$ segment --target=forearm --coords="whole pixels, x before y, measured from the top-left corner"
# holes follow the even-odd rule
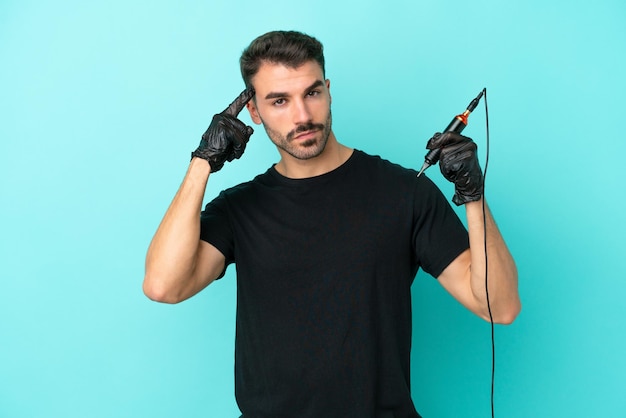
[[[152,299],[166,302],[179,300],[182,293],[189,292],[185,290],[196,285],[193,283],[199,245],[200,225],[200,213],[205,190],[211,168],[205,160],[194,158],[190,164],[184,180],[167,211],[150,244],[146,258],[146,272],[143,286],[145,294]]]
[[[488,207],[485,202],[485,213],[483,218],[483,206],[481,201],[466,203],[466,210],[471,252],[471,277],[470,282],[472,293],[481,307],[481,316],[489,321],[489,315],[487,303],[486,274],[489,294],[489,303],[494,322],[501,323],[511,323],[520,311],[521,307],[518,290],[518,279],[516,265],[504,241]],[[487,237],[486,241],[487,257],[485,257],[485,230]]]

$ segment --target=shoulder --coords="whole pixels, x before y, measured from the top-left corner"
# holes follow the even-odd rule
[[[270,168],[265,172],[256,176],[251,180],[237,184],[237,185],[229,187],[221,191],[218,198],[227,198],[225,199],[241,198],[249,195],[260,188],[266,187],[270,187],[275,184],[275,176],[272,175],[273,168]]]
[[[405,167],[389,160],[379,155],[372,155],[360,150],[355,150],[355,155],[356,159],[360,165],[369,169],[376,170],[377,173],[384,173],[398,176],[402,176],[413,179],[417,178],[417,171],[413,169]]]
[[[431,180],[425,175],[417,177],[418,172],[414,169],[408,168],[377,155],[372,155],[360,150],[355,150],[356,165],[369,174],[370,178],[377,182],[388,182],[389,187],[398,186],[402,186],[417,190],[437,188]]]
[[[231,213],[233,207],[239,207],[254,203],[258,194],[258,190],[265,184],[266,185],[272,182],[269,168],[265,173],[257,175],[254,179],[224,189],[206,203],[201,215],[204,217],[213,212],[225,214]]]

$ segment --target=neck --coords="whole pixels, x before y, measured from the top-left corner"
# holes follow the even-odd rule
[[[318,176],[329,172],[337,168],[347,161],[352,154],[353,150],[339,143],[332,132],[322,153],[316,157],[304,160],[297,159],[281,150],[279,150],[282,159],[275,165],[275,169],[283,176],[294,179],[308,178]]]

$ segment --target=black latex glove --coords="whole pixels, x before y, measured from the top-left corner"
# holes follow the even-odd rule
[[[202,137],[200,144],[196,150],[191,153],[192,157],[198,157],[207,160],[211,167],[211,172],[216,172],[220,170],[226,161],[231,161],[236,158],[240,158],[253,131],[251,127],[244,124],[237,117],[246,104],[255,94],[254,90],[251,88],[245,90],[222,112],[214,116],[210,125]]]
[[[431,149],[441,149],[439,164],[441,172],[445,178],[455,184],[455,193],[452,200],[457,205],[480,200],[483,194],[484,187],[483,174],[476,153],[477,147],[472,139],[453,132],[447,132],[445,133],[436,133],[428,142],[426,148]]]

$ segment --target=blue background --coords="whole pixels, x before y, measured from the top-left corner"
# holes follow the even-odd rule
[[[215,112],[222,110],[243,88],[237,63],[241,51],[256,36],[273,29],[297,29],[318,37],[324,43],[333,100],[334,130],[341,142],[414,168],[421,167],[427,139],[459,113],[482,88],[487,86],[491,134],[491,151],[487,183],[487,198],[518,264],[523,311],[513,326],[497,328],[496,417],[626,417],[626,353],[624,172],[623,105],[626,92],[626,4],[621,0],[553,2],[545,1],[321,1],[298,4],[292,1],[62,1],[2,0],[0,12],[0,417],[238,417],[233,391],[235,287],[234,271],[189,301],[173,306],[152,303],[141,292],[146,246],[185,174],[188,158]],[[491,340],[489,324],[473,316],[446,294],[432,278],[420,272],[414,286],[413,395],[424,417],[485,417],[490,415]],[[279,156],[259,126],[244,156],[210,179],[206,199],[268,168]],[[485,114],[482,104],[472,115],[466,133],[477,141],[485,159]],[[427,172],[451,198],[452,189],[434,167]]]

